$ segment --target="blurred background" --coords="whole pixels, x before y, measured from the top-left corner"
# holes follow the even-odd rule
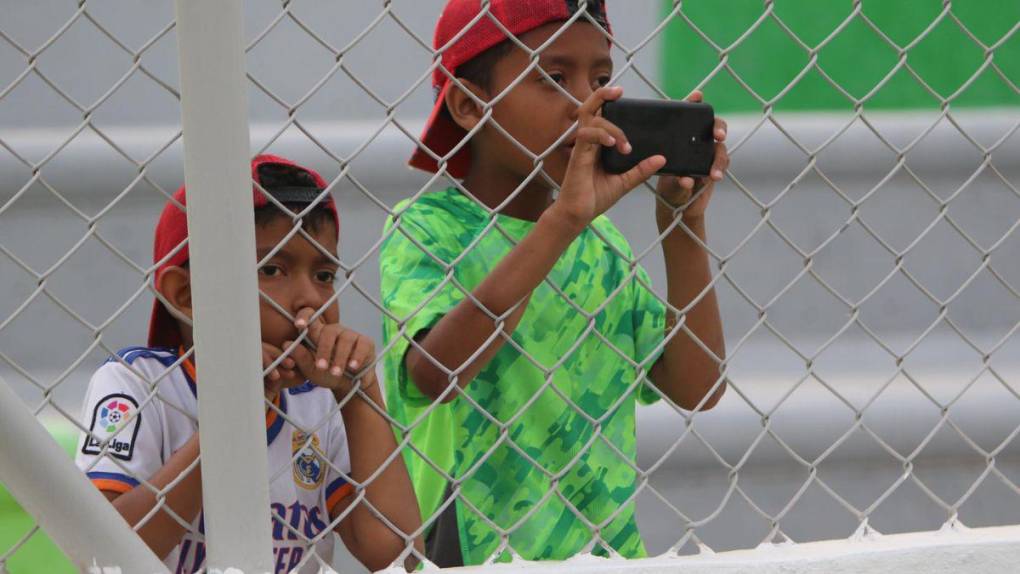
[[[639,467],[650,471],[637,499],[639,523],[651,553],[662,553],[693,534],[714,550],[754,547],[780,530],[795,541],[848,537],[863,522],[882,533],[937,529],[955,512],[968,527],[1020,523],[1020,450],[1012,440],[1020,425],[1020,134],[1020,5],[1008,0],[952,4],[951,11],[935,0],[852,3],[848,0],[609,2],[619,80],[629,97],[682,97],[698,86],[730,126],[731,174],[714,195],[707,222],[729,352],[729,391],[717,409],[688,418],[659,404],[639,410]],[[0,374],[70,450],[87,378],[111,350],[144,343],[152,297],[144,288],[155,218],[183,176],[173,4],[165,0],[101,1],[5,2],[0,32]],[[342,319],[380,340],[377,246],[388,209],[429,183],[405,164],[432,104],[429,45],[442,0],[354,1],[246,1],[252,153],[267,151],[299,160],[334,181],[342,219],[341,254],[355,283],[341,296]],[[0,491],[0,571],[31,572],[70,568],[40,533],[19,545],[34,522]],[[664,296],[665,281],[649,190],[637,190],[610,211]]]

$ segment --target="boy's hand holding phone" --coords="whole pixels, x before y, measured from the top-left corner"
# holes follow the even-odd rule
[[[578,232],[594,219],[605,212],[629,191],[659,171],[666,164],[666,158],[660,154],[641,159],[635,166],[620,174],[609,173],[605,169],[600,158],[602,147],[613,148],[625,155],[631,154],[633,148],[623,130],[602,116],[601,109],[605,102],[618,100],[624,91],[619,87],[603,87],[595,91],[578,109],[578,128],[574,136],[571,156],[559,194],[550,211],[575,228]]]
[[[608,147],[602,149],[602,161],[606,170],[612,173],[620,173],[630,168],[643,158],[658,154],[665,156],[666,163],[659,172],[660,178],[657,188],[660,195],[671,207],[686,206],[682,216],[689,221],[703,216],[712,191],[711,183],[721,180],[729,164],[729,156],[724,143],[727,130],[726,122],[715,117],[713,109],[703,102],[703,94],[696,90],[685,102],[677,102],[660,100],[620,100],[606,102],[601,113],[625,132],[634,149],[629,155]],[[701,192],[691,205],[686,205],[696,192]],[[673,212],[662,205],[664,211]]]
[[[682,213],[682,218],[688,222],[703,218],[714,189],[714,183],[723,179],[726,170],[729,166],[730,160],[725,142],[728,130],[727,122],[715,117],[711,128],[714,141],[714,158],[707,176],[677,175],[661,175],[657,185],[657,191],[660,197],[673,207],[686,206]],[[674,217],[671,211],[659,202],[657,209],[660,221],[667,218],[670,223]],[[703,93],[695,90],[686,101],[693,103],[702,103]],[[698,196],[687,206],[696,192]]]

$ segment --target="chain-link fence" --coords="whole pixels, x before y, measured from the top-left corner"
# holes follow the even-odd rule
[[[436,532],[453,533],[469,564],[507,558],[564,558],[535,547],[537,542],[613,557],[701,552],[874,534],[1017,523],[1020,342],[1019,190],[1020,12],[1006,1],[983,6],[935,1],[913,11],[857,1],[822,8],[812,3],[609,2],[611,82],[625,87],[627,96],[680,99],[698,88],[728,123],[732,167],[711,197],[705,241],[680,216],[662,232],[652,224],[657,200],[652,185],[640,186],[607,213],[621,233],[603,223],[589,226],[586,243],[626,270],[604,289],[590,272],[579,283],[554,269],[537,289],[524,320],[563,339],[549,343],[494,333],[453,365],[432,356],[423,336],[459,302],[476,302],[488,259],[508,253],[532,228],[503,211],[531,188],[513,181],[511,196],[496,202],[447,173],[444,152],[431,154],[441,167],[436,177],[404,169],[433,102],[432,75],[463,84],[441,63],[457,41],[433,50],[432,33],[444,2],[265,2],[244,5],[247,70],[252,154],[278,154],[321,172],[325,191],[294,206],[255,175],[262,196],[287,215],[258,227],[263,342],[273,321],[292,325],[300,309],[313,308],[312,328],[274,342],[267,374],[320,343],[320,325],[337,321],[377,342],[369,369],[332,398],[307,383],[273,395],[267,407],[270,532],[275,548],[271,570],[377,567],[409,558],[436,561]],[[199,412],[197,355],[188,336],[168,347],[143,346],[153,299],[180,305],[155,291],[155,272],[186,247],[176,242],[153,262],[148,248],[160,209],[184,180],[177,30],[171,3],[53,2],[11,7],[0,33],[0,374],[103,491],[150,501],[126,515],[135,531],[170,529],[181,542],[156,551],[174,571],[201,570],[206,554],[202,507],[176,502],[174,494],[199,488],[198,421],[233,420],[235,412]],[[549,103],[585,99],[538,64],[578,25],[609,37],[591,2],[564,2],[582,7],[535,46],[511,35],[509,53],[526,63],[491,101],[477,100],[483,118],[471,133],[498,140],[527,164],[520,181],[557,184],[552,168],[569,131],[536,150],[498,108],[524,82],[545,81]],[[681,408],[645,378],[653,355],[684,339],[713,359],[726,396],[708,413]],[[10,497],[0,499],[0,571],[27,572],[72,568]],[[677,317],[639,357],[606,325],[614,306],[631,295]],[[712,279],[687,297],[670,299],[662,245],[672,237],[691,241],[712,265]],[[301,298],[272,290],[281,256],[316,259],[316,271],[337,275],[330,289]],[[406,349],[437,367],[448,404],[400,386]],[[712,292],[718,297],[726,339],[725,355],[703,342],[687,315]],[[502,345],[491,370],[459,392],[460,380],[487,345]],[[313,213],[331,194],[340,213],[339,249]],[[571,362],[590,348],[609,371],[592,370],[580,386]],[[422,516],[411,520],[401,499],[405,467],[411,472]],[[247,497],[254,479],[221,471],[211,481]],[[510,32],[490,1],[469,25]],[[517,379],[525,391],[493,397],[491,386]],[[231,368],[231,361],[203,352],[203,371]],[[586,539],[542,521],[550,516],[584,528]],[[512,310],[481,309],[493,325],[511,321]],[[455,249],[441,242],[470,218]],[[577,475],[594,468],[605,472],[594,481]],[[637,431],[617,420],[630,409]],[[624,542],[632,520],[641,538]],[[234,448],[237,461],[260,454]],[[634,406],[638,393],[656,404]]]
[[[153,53],[174,50],[172,13],[135,15],[136,26],[118,30],[103,22],[110,10],[82,3],[77,5],[39,5],[3,22],[3,87],[0,91],[4,127],[0,140],[4,151],[3,234],[3,376],[69,453],[80,449],[78,432],[88,430],[91,422],[82,416],[82,371],[94,370],[99,356],[117,356],[117,349],[102,339],[131,306],[150,295],[146,258],[132,252],[136,238],[125,237],[106,225],[129,200],[151,192],[165,200],[167,191],[152,179],[150,170],[179,144],[180,130],[176,125],[165,133],[133,137],[112,111],[124,107],[126,91],[156,117],[177,118],[179,101],[175,69],[154,70],[148,61]],[[40,522],[22,513],[17,504],[5,491],[0,571],[58,571],[71,565],[38,528],[45,516],[59,524],[63,513],[72,529],[83,527],[68,514],[92,513],[97,523],[111,518],[90,499],[57,483],[39,462],[5,457],[4,467],[25,469],[57,508],[48,508],[44,500],[24,501]],[[75,177],[64,162],[86,147],[100,146],[133,175],[91,196],[75,186]],[[92,542],[62,543],[67,552],[105,541],[106,549],[97,548],[92,555],[104,560],[119,547],[134,548],[131,540],[118,545],[119,524],[109,524]],[[50,340],[43,363],[20,354],[16,340],[32,340],[32,348]],[[117,263],[116,280],[104,281],[84,270],[103,261]],[[88,295],[98,288],[118,290],[114,307],[95,301]],[[93,60],[77,70],[62,63],[78,61],[77,47],[86,46]],[[158,378],[137,398],[143,405],[159,399]],[[43,238],[30,232],[38,215],[54,233]],[[48,325],[31,336],[25,331],[26,321]],[[31,447],[42,451],[53,446],[39,442]],[[81,335],[92,341],[87,346],[76,345]],[[30,438],[29,428],[10,436]],[[117,454],[115,442],[102,450]],[[5,479],[5,486],[15,488],[17,481]],[[6,412],[5,423],[15,420],[12,412]],[[78,174],[87,169],[87,162],[78,165]],[[119,465],[117,456],[105,458]]]

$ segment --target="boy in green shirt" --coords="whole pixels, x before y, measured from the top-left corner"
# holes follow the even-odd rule
[[[387,224],[380,256],[388,408],[397,422],[410,428],[411,444],[404,452],[428,529],[427,555],[440,566],[481,563],[492,558],[563,559],[582,551],[636,558],[646,554],[634,520],[636,468],[635,406],[665,397],[683,409],[711,409],[723,392],[718,365],[724,354],[722,330],[706,254],[704,213],[713,187],[728,166],[724,121],[716,121],[717,152],[710,179],[660,177],[656,213],[666,262],[668,303],[683,310],[686,330],[676,331],[623,236],[603,213],[665,164],[663,156],[648,157],[627,174],[604,173],[598,155],[603,145],[630,153],[625,133],[598,114],[603,102],[620,98],[622,89],[605,87],[613,74],[604,3],[588,0],[587,15],[576,15],[579,3],[566,0],[491,0],[489,16],[479,16],[479,0],[449,0],[436,28],[435,47],[443,47],[442,64],[464,88],[439,68],[433,76],[438,100],[411,165],[430,171],[444,169],[464,185],[401,203]],[[492,18],[538,55],[538,70]],[[678,215],[697,240],[674,223]]]

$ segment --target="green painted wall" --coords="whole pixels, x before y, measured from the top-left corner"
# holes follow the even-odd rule
[[[0,566],[0,572],[6,571],[10,574],[72,574],[77,571],[75,567],[55,544],[39,529],[33,536]],[[17,502],[0,484],[0,556],[5,553],[35,526],[35,520],[23,511]],[[48,427],[49,431],[71,457],[76,447],[77,430],[67,423]]]
[[[938,23],[908,51],[907,61],[939,96],[931,94],[905,69],[901,69],[864,103],[866,109],[939,108],[941,99],[958,91],[984,64],[984,50],[972,40],[949,15]],[[790,37],[773,18],[767,18],[730,53],[730,67],[765,101],[779,95],[810,61],[809,54]],[[858,16],[818,52],[818,63],[825,72],[855,98],[863,98],[896,66],[899,54]],[[671,97],[682,98],[720,63],[719,55],[678,15],[664,31],[662,74],[664,87]],[[1008,82],[989,66],[951,101],[951,107],[1020,106],[1020,30],[995,48],[993,58]],[[764,0],[685,0],[681,9],[700,30],[720,46],[728,46],[746,32],[765,13]],[[903,47],[913,42],[936,20],[943,9],[943,0],[862,0],[862,12],[894,42]],[[855,9],[851,0],[775,0],[774,13],[811,49],[822,43]],[[955,0],[951,11],[980,41],[990,46],[1000,42],[1020,18],[1020,0]],[[853,102],[827,83],[818,70],[811,70],[775,104],[778,110],[851,110]],[[745,90],[725,69],[705,86],[706,99],[722,112],[761,111],[764,104]],[[664,0],[663,15],[674,11],[672,0]]]

